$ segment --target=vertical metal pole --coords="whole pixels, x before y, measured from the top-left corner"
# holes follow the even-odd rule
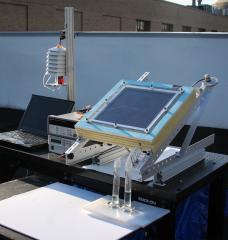
[[[75,101],[74,88],[75,75],[74,72],[74,8],[72,7],[65,7],[65,26],[66,46],[66,65],[67,83],[68,81],[67,90],[67,99],[73,101]]]

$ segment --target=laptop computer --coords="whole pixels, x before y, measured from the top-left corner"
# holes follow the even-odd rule
[[[26,110],[25,111],[20,122],[17,130],[0,133],[0,141],[3,142],[31,149],[41,148],[42,147],[47,146],[48,140],[47,141],[48,136],[47,131],[47,119],[48,115],[58,115],[72,112],[72,110],[75,102],[66,100],[43,96],[36,95],[32,95],[32,96]]]

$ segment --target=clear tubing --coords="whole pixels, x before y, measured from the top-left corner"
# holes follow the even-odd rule
[[[113,181],[112,197],[111,206],[114,208],[118,208],[119,206],[119,195],[120,181],[120,177],[121,161],[121,157],[120,157],[116,159],[115,159],[114,163],[114,167],[113,176],[114,174]]]
[[[124,198],[124,210],[129,211],[129,212],[132,211],[131,195],[132,183],[132,182],[129,172],[125,172],[125,183]]]
[[[132,150],[127,159],[125,166],[125,181],[124,198],[124,210],[128,212],[132,212],[133,208],[132,207],[131,197],[132,193],[132,179],[131,174],[133,166],[132,161],[133,163],[133,160],[136,156],[136,149]]]

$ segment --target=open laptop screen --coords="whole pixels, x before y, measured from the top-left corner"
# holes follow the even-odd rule
[[[72,110],[75,102],[66,100],[48,97],[35,95],[32,95],[31,99],[19,125],[19,129],[26,132],[45,137],[47,137],[47,119],[48,115],[58,115],[68,113],[70,113]]]

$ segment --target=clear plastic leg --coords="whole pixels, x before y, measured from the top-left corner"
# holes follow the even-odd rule
[[[129,172],[125,172],[125,182],[124,199],[124,210],[128,212],[131,212],[133,208],[132,207],[131,197],[132,191],[132,182]]]
[[[126,162],[125,167],[125,181],[124,198],[124,210],[128,212],[132,212],[133,211],[132,200],[131,202],[132,188],[132,176],[133,163],[136,159],[138,155],[138,151],[137,149],[133,149],[129,155]]]
[[[111,207],[116,208],[120,207],[119,206],[119,196],[120,180],[120,174],[121,162],[121,158],[116,158],[114,162],[113,181],[112,198],[111,204],[110,202]]]
[[[121,158],[115,160],[114,165],[114,170],[113,189],[112,196],[106,196],[99,199],[91,203],[83,208],[90,212],[95,216],[96,216],[100,219],[111,222],[127,226],[128,228],[134,226],[132,227],[146,226],[153,221],[150,220],[156,213],[155,208],[151,206],[137,202],[131,202],[132,192],[132,174],[133,170],[137,163],[140,159],[140,155],[141,151],[133,148],[128,156],[124,155],[125,163],[125,186],[124,201],[121,199],[119,199],[120,175],[121,164],[122,160]]]

